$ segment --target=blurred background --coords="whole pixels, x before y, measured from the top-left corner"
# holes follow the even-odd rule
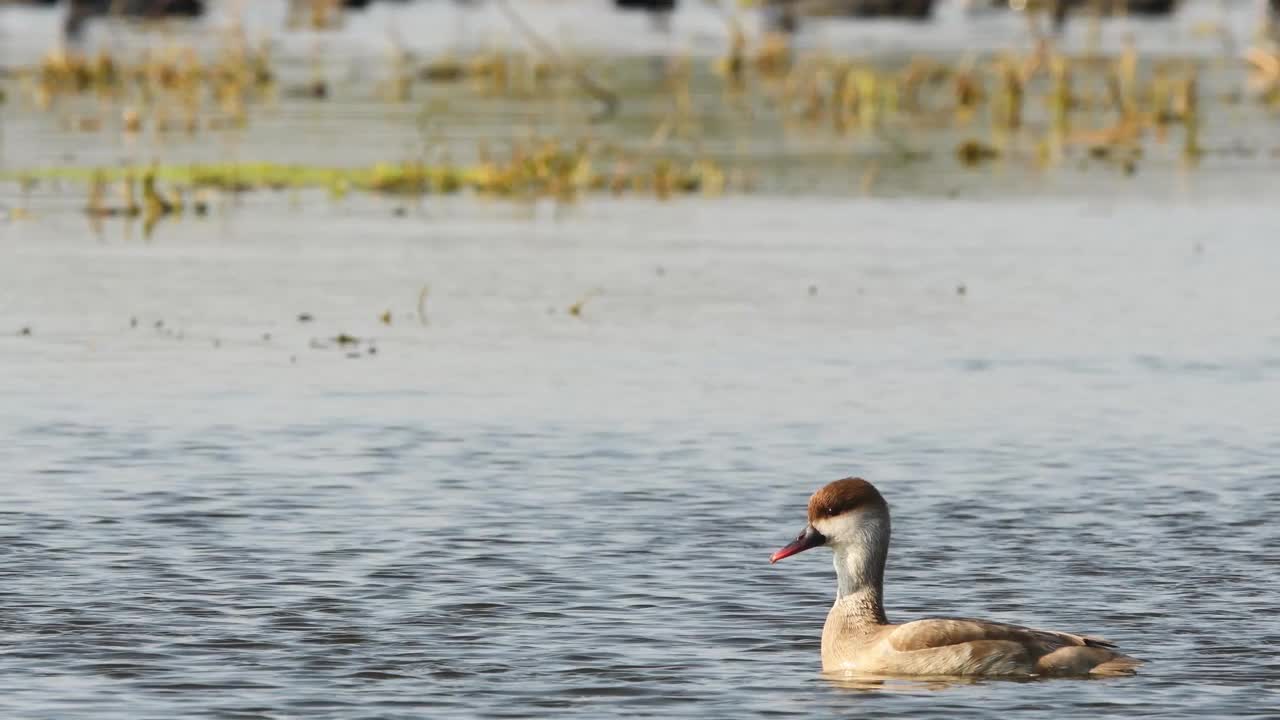
[[[1280,707],[1280,596],[1276,411],[1280,409],[1280,183],[1280,4],[1267,0],[311,0],[0,1],[0,655],[0,715],[13,718],[746,716],[1015,717],[1274,717]],[[957,614],[1105,635],[1148,663],[1137,677],[1099,682],[974,683],[821,677],[817,650],[833,577],[816,552],[771,568],[766,558],[802,528],[808,494],[847,474],[874,480],[895,512],[887,595],[890,619]]]
[[[1012,2],[946,0],[815,2],[435,2],[203,2],[104,1],[8,3],[1,17],[7,98],[3,163],[10,182],[77,181],[109,212],[132,174],[136,203],[147,176],[166,202],[262,184],[342,194],[351,189],[398,196],[457,191],[562,202],[583,194],[710,195],[741,192],[930,195],[1040,192],[1107,185],[1119,192],[1167,188],[1201,165],[1200,183],[1257,186],[1237,178],[1275,165],[1272,119],[1278,101],[1274,2]],[[1231,164],[1233,181],[1213,171]]]

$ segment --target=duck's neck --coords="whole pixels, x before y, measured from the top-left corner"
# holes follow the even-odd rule
[[[837,577],[837,603],[861,620],[878,624],[887,624],[883,603],[883,579],[889,544],[889,522],[887,516],[863,524],[864,533],[859,542],[851,543],[834,548],[834,565]]]

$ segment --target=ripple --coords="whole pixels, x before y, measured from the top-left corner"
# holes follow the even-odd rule
[[[1118,205],[1105,223],[1073,203],[857,201],[729,200],[731,213],[694,200],[661,205],[574,204],[553,224],[467,219],[427,198],[422,225],[386,224],[380,198],[319,205],[300,195],[298,211],[226,216],[151,240],[74,240],[79,214],[0,227],[5,314],[45,307],[48,323],[117,325],[163,305],[228,339],[217,353],[88,330],[74,351],[34,348],[0,332],[0,438],[0,717],[106,718],[737,717],[1013,718],[1020,717],[1270,717],[1280,668],[1280,591],[1276,415],[1275,338],[1263,339],[1280,304],[1276,251],[1254,207]],[[1104,681],[942,682],[822,676],[819,634],[834,591],[829,557],[818,550],[772,567],[767,556],[803,526],[806,496],[824,480],[851,474],[871,476],[893,504],[895,533],[886,588],[890,617],[977,616],[1102,635],[1149,662],[1136,677]],[[235,349],[234,335],[307,345],[287,332],[303,309],[339,330],[380,336],[376,361]],[[432,283],[430,324],[399,320],[424,282]],[[606,287],[578,318],[562,311],[583,288]],[[1188,235],[1215,238],[1196,265],[1183,262]]]

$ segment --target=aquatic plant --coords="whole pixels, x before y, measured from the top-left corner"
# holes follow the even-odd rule
[[[92,217],[141,216],[151,220],[209,209],[208,193],[320,188],[336,201],[355,191],[410,198],[434,194],[468,193],[521,200],[547,198],[569,203],[588,193],[643,194],[659,198],[749,190],[760,173],[738,149],[771,137],[794,146],[799,156],[841,156],[851,160],[852,184],[868,193],[882,174],[935,156],[937,147],[949,148],[966,168],[1027,158],[1047,169],[1071,156],[1116,163],[1129,173],[1152,144],[1168,143],[1171,130],[1182,129],[1181,155],[1192,160],[1207,154],[1203,129],[1221,104],[1205,90],[1206,62],[1182,58],[1145,58],[1131,42],[1115,55],[1064,53],[1044,38],[1028,52],[871,58],[820,51],[798,52],[784,33],[750,35],[731,14],[726,53],[704,65],[681,53],[662,59],[660,72],[636,72],[647,63],[602,56],[582,58],[531,34],[532,52],[491,49],[418,58],[391,33],[383,72],[367,83],[333,84],[324,45],[314,46],[300,73],[276,66],[269,41],[250,42],[237,24],[217,33],[214,45],[201,51],[172,41],[133,54],[104,47],[88,53],[56,47],[35,67],[14,69],[10,76],[28,107],[57,114],[66,130],[88,133],[119,132],[131,145],[157,139],[205,147],[206,134],[237,137],[284,97],[321,103],[359,93],[359,100],[415,109],[422,150],[398,161],[349,166],[245,162],[164,163],[164,147],[151,151],[155,165],[49,167],[7,171],[8,180],[77,180],[89,186],[86,210]],[[1239,64],[1249,95],[1263,109],[1280,109],[1280,52],[1261,42]],[[477,108],[517,118],[509,135],[469,150],[448,133],[468,121]],[[523,31],[516,13],[512,28]]]

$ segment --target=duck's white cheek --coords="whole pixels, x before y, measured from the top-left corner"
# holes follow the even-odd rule
[[[829,541],[831,537],[829,523],[825,520],[819,520],[810,524]]]
[[[831,518],[827,518],[813,523],[814,528],[825,537],[828,545],[834,542],[839,542],[847,528],[844,527],[845,524]]]

